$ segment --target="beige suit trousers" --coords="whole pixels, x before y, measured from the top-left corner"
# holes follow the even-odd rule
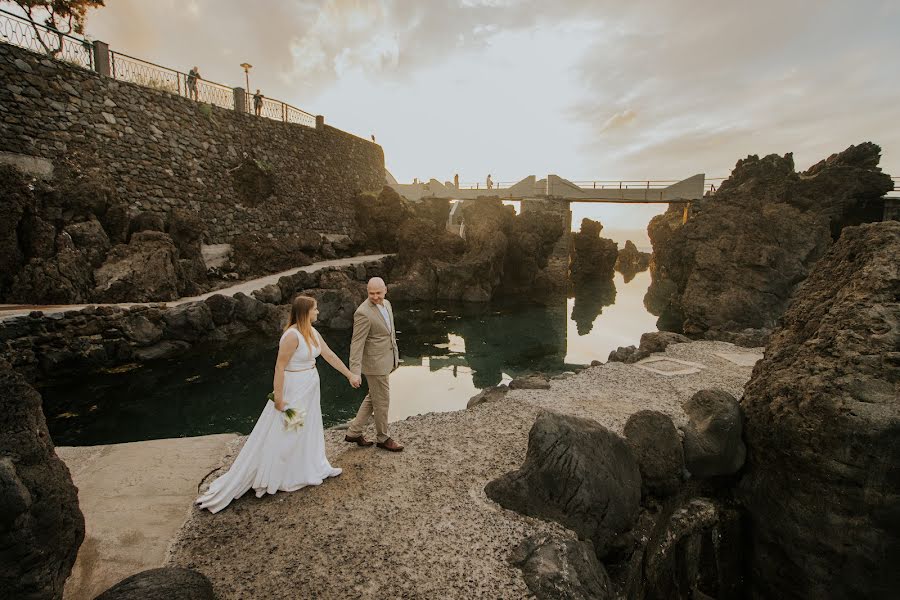
[[[360,436],[368,425],[370,418],[374,416],[376,432],[376,438],[378,442],[384,442],[389,438],[388,423],[388,416],[390,401],[389,375],[365,375],[368,386],[368,393],[361,405],[356,416],[349,426],[348,435],[352,437]]]

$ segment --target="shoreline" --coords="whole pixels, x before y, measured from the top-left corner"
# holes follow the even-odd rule
[[[257,499],[249,493],[215,516],[192,508],[186,496],[182,512],[187,518],[167,541],[166,565],[194,568],[209,577],[220,597],[296,597],[300,590],[317,590],[321,597],[369,598],[403,596],[466,598],[478,593],[495,597],[520,597],[529,593],[519,570],[506,562],[510,551],[524,538],[539,532],[560,539],[574,539],[574,534],[562,526],[502,509],[484,496],[485,483],[521,465],[527,447],[528,431],[541,409],[595,419],[618,434],[631,413],[647,408],[663,411],[679,426],[686,421],[680,404],[700,389],[719,387],[739,397],[762,350],[741,348],[725,342],[699,341],[672,345],[643,364],[607,363],[552,382],[550,390],[511,390],[505,399],[463,410],[419,415],[391,423],[392,433],[408,447],[399,455],[344,444],[341,429],[326,429],[326,451],[333,464],[344,469],[344,475],[317,487]],[[215,463],[221,471],[229,465],[243,439],[234,437]],[[205,478],[204,488],[219,474],[214,473]],[[88,521],[88,536],[95,525]],[[703,366],[685,367],[684,362]]]

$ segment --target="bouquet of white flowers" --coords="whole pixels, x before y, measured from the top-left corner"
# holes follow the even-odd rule
[[[305,418],[306,414],[305,411],[299,411],[288,407],[283,413],[283,423],[285,430],[291,431],[295,431],[304,426]],[[270,392],[266,398],[274,403],[274,392]]]

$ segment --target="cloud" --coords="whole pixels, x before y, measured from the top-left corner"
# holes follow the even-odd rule
[[[229,85],[244,85],[240,62],[252,62],[251,87],[325,116],[329,122],[366,136],[374,130],[398,179],[428,178],[463,169],[462,177],[481,180],[488,171],[507,179],[553,172],[572,178],[679,178],[698,172],[726,176],[735,161],[749,153],[794,152],[798,166],[810,164],[850,144],[869,139],[883,145],[886,169],[900,173],[900,130],[893,127],[899,117],[900,80],[893,76],[891,58],[900,54],[900,10],[894,0],[760,2],[739,4],[702,0],[631,2],[604,0],[342,0],[244,2],[236,0],[155,1],[119,0],[89,14],[87,30],[121,51],[184,70],[197,63],[205,77]]]

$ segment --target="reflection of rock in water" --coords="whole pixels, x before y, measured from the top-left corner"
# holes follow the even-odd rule
[[[602,312],[603,307],[614,304],[616,296],[616,289],[613,281],[604,281],[579,286],[575,288],[574,298],[575,298],[571,317],[576,323],[578,335],[585,335],[590,332],[594,321]]]
[[[563,369],[567,347],[566,340],[566,298],[560,297],[551,306],[502,303],[483,304],[467,303],[454,303],[451,308],[447,305],[416,305],[415,313],[403,309],[396,310],[398,332],[402,332],[401,351],[404,361],[420,359],[424,355],[441,358],[436,364],[456,364],[456,358],[462,358],[472,371],[474,385],[480,389],[498,384],[504,372],[512,376],[534,371],[559,371]],[[435,344],[448,343],[448,333],[463,337],[466,353],[462,357],[445,348],[435,348]]]

